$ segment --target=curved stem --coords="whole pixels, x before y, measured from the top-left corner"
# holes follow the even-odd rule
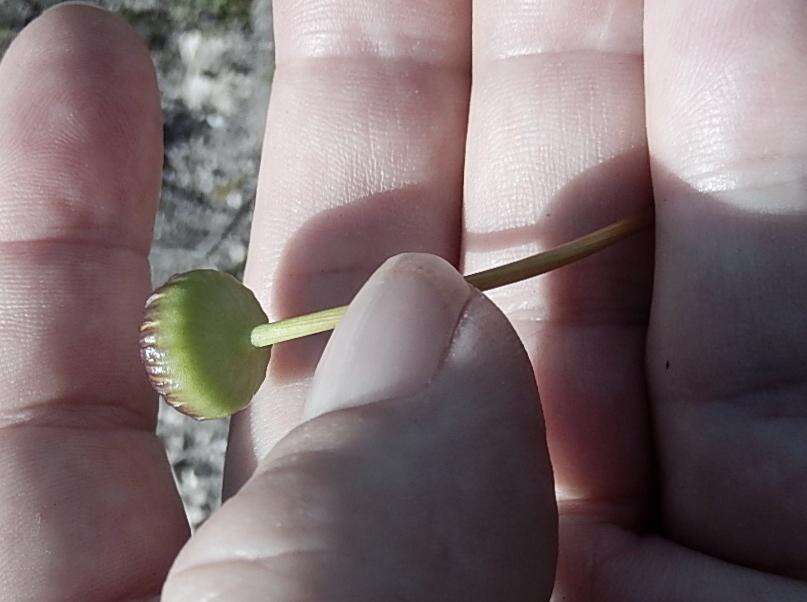
[[[467,276],[465,280],[480,290],[484,291],[503,286],[543,274],[572,263],[591,255],[650,226],[653,222],[652,209],[648,209],[639,214],[619,221],[550,250],[510,263]],[[274,344],[323,332],[333,329],[345,313],[348,306],[342,306],[257,326],[251,332],[251,343],[257,347],[268,347]]]

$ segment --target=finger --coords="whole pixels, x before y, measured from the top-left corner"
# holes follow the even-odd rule
[[[647,41],[649,129],[658,212],[658,259],[648,363],[653,392],[663,485],[664,521],[672,537],[685,545],[729,561],[802,577],[807,576],[807,540],[791,536],[807,528],[804,512],[807,492],[803,479],[807,465],[805,414],[807,327],[804,300],[807,296],[807,116],[807,79],[807,4],[799,0],[702,2],[685,0],[677,2],[647,2]]]
[[[274,3],[277,59],[246,278],[272,320],[348,302],[372,271],[388,257],[405,250],[433,252],[454,263],[458,262],[462,166],[469,83],[470,3],[465,0],[421,0],[414,6],[407,0],[370,4],[356,0],[336,3],[319,0]],[[299,422],[310,378],[326,338],[322,336],[275,347],[267,381],[247,412],[233,420],[226,489],[236,489],[271,446]]]
[[[305,412],[311,419],[279,442],[244,488],[207,522],[177,559],[162,596],[168,602],[213,598],[240,600],[548,600],[553,581],[556,534],[554,493],[534,379],[526,354],[507,321],[484,296],[470,288],[448,264],[432,256],[408,255],[387,262],[360,292],[325,350]]]
[[[807,583],[761,572],[722,561],[652,534],[638,536],[617,527],[590,520],[578,521],[568,515],[561,520],[561,556],[553,599],[565,602],[728,602],[796,602],[807,599]],[[587,558],[588,564],[580,565],[579,558]],[[575,559],[570,563],[563,556]]]
[[[474,79],[469,126],[465,208],[464,271],[475,272],[553,246],[639,211],[649,203],[651,193],[646,151],[642,73],[642,2],[638,0],[607,2],[479,1],[474,6]],[[567,508],[636,526],[648,494],[649,459],[646,402],[642,363],[650,287],[651,250],[649,236],[643,235],[584,261],[542,278],[508,287],[491,295],[516,326],[533,361],[546,418],[549,446],[555,472],[561,513]]]
[[[154,593],[187,531],[163,449],[153,432],[156,405],[145,381],[137,352],[138,325],[149,283],[146,259],[159,184],[162,153],[160,111],[153,70],[147,50],[127,24],[107,13],[84,6],[67,6],[49,11],[20,34],[0,64],[0,348],[0,578],[3,599],[70,600],[106,600]]]

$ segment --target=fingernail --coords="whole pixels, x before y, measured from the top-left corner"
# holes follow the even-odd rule
[[[309,419],[327,412],[414,393],[426,385],[436,374],[449,348],[462,311],[472,294],[472,289],[451,265],[437,256],[422,254],[406,254],[394,257],[381,266],[358,293],[331,338],[318,365],[305,411],[305,418]]]

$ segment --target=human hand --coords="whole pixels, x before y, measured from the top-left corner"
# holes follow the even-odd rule
[[[323,338],[277,346],[266,384],[249,410],[234,419],[227,468],[228,501],[191,540],[177,560],[163,592],[165,600],[546,599],[553,580],[556,541],[554,501],[533,372],[539,385],[558,498],[559,558],[554,597],[559,600],[797,600],[807,596],[804,530],[803,443],[805,292],[804,118],[806,9],[801,1],[646,2],[646,119],[642,61],[642,2],[628,0],[604,4],[478,2],[474,7],[474,94],[467,124],[471,17],[470,2],[331,3],[275,1],[278,62],[246,279],[273,319],[345,302],[384,258],[412,249],[440,255],[472,272],[568,239],[629,214],[651,201],[651,165],[657,215],[653,301],[652,240],[641,237],[564,270],[491,295],[520,333],[532,364],[501,313],[433,256],[407,256],[388,264],[370,280],[335,333],[311,386]],[[75,6],[52,10],[21,34],[0,65],[0,326],[2,397],[0,530],[2,599],[69,600],[143,599],[156,594],[188,532],[160,445],[153,434],[154,406],[136,355],[137,328],[149,285],[146,260],[162,157],[159,106],[149,55],[126,25],[101,11]]]

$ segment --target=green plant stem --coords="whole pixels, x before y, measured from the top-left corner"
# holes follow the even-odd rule
[[[287,341],[327,331],[333,329],[347,310],[348,306],[341,306],[257,326],[251,332],[251,342],[256,347],[268,347],[276,343]]]
[[[640,214],[624,219],[547,251],[536,254],[517,261],[467,276],[465,280],[480,290],[484,291],[514,283],[546,273],[582,259],[614,244],[650,226],[653,222],[652,209],[647,209]],[[348,306],[341,306],[257,326],[251,332],[251,343],[257,347],[267,347],[282,342],[331,330],[335,327],[346,311]]]

